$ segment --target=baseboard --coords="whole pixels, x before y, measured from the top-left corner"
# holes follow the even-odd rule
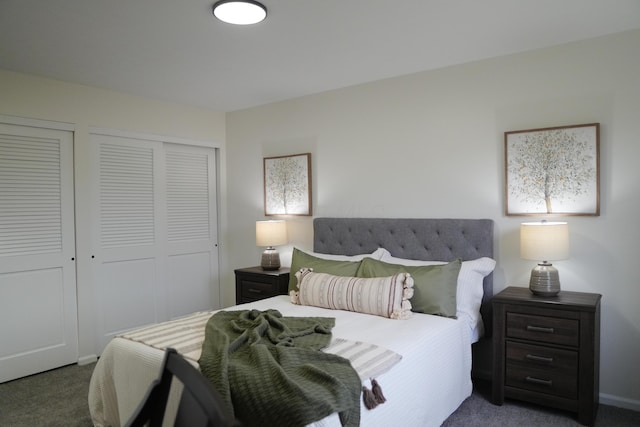
[[[98,360],[97,355],[87,355],[89,356],[85,356],[78,358],[77,364],[80,366],[88,365],[89,364],[94,363]]]
[[[600,404],[618,407],[635,411],[640,412],[640,401],[632,399],[625,398],[618,396],[603,393],[599,393],[599,398]]]

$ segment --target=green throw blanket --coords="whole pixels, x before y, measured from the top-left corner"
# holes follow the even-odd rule
[[[221,311],[211,317],[206,326],[202,354],[199,362],[201,370],[220,392],[233,414],[246,426],[304,426],[338,411],[342,426],[358,426],[360,418],[360,401],[361,381],[348,360],[332,354],[326,354],[318,350],[329,344],[335,319],[315,317],[283,317],[278,310],[244,310],[240,311]]]

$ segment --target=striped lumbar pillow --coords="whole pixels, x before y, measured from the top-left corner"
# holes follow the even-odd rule
[[[413,295],[413,280],[409,273],[403,272],[388,277],[366,278],[336,276],[324,273],[314,273],[312,269],[304,268],[295,273],[298,279],[298,291],[290,291],[292,302],[297,304],[352,311],[395,319],[405,319],[411,317],[411,304],[409,300]]]

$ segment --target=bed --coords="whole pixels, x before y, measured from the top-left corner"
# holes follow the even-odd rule
[[[383,426],[403,424],[407,426],[439,426],[471,393],[471,345],[483,335],[490,321],[484,309],[492,295],[493,245],[493,221],[483,219],[397,219],[375,218],[316,218],[313,223],[314,233],[313,256],[342,260],[358,260],[365,254],[373,254],[382,263],[416,265],[445,264],[460,258],[464,268],[484,259],[489,267],[484,270],[471,308],[465,311],[478,311],[468,315],[459,307],[455,317],[415,313],[405,320],[390,319],[375,315],[303,305],[292,304],[290,296],[284,295],[224,309],[226,310],[278,310],[285,316],[308,316],[333,317],[337,320],[331,335],[336,339],[369,343],[399,356],[399,361],[375,377],[383,389],[387,401],[370,410],[361,403],[360,426]],[[118,426],[127,419],[142,398],[148,386],[157,376],[165,347],[172,346],[196,366],[201,353],[205,325],[212,313],[195,313],[184,318],[134,331],[112,340],[105,349],[92,375],[88,402],[95,426]],[[340,426],[338,415],[334,413],[312,424],[317,427]],[[177,387],[169,410],[175,410],[179,391]]]

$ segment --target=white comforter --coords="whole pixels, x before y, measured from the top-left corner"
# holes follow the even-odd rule
[[[361,425],[365,427],[399,425],[408,426],[439,426],[471,393],[471,345],[467,326],[463,321],[430,315],[415,314],[408,320],[393,320],[375,316],[336,310],[335,311],[291,304],[288,296],[279,296],[227,309],[277,309],[285,316],[313,316],[336,317],[336,325],[332,331],[335,337],[371,343],[394,351],[402,355],[402,360],[389,371],[377,378],[388,401],[370,411],[361,404]],[[116,338],[106,347],[97,364],[91,380],[89,396],[89,405],[93,421],[95,426],[119,426],[127,420],[144,395],[151,381],[157,377],[163,356],[162,350],[123,338]],[[340,426],[339,417],[335,414],[313,424],[318,427],[329,427]],[[179,390],[174,390],[171,408],[175,411]],[[197,350],[187,356],[196,361],[200,354]]]

